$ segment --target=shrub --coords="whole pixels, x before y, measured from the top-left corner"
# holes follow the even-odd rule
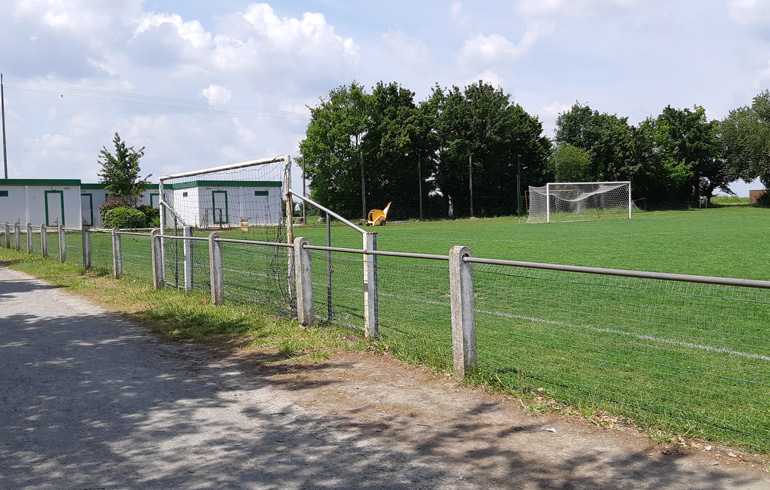
[[[764,207],[770,207],[770,191],[767,191],[763,193],[757,198],[757,205]]]
[[[113,209],[118,208],[132,208],[133,206],[129,198],[125,197],[109,196],[105,200],[99,207],[99,213],[103,223],[105,219],[107,212]]]
[[[117,207],[106,212],[103,223],[105,228],[113,228],[115,227],[123,229],[130,228],[142,228],[146,226],[146,215],[139,210],[127,207]]]
[[[145,215],[145,227],[156,228],[160,226],[160,218],[159,209],[157,209],[147,205],[143,205],[136,208],[140,211]]]

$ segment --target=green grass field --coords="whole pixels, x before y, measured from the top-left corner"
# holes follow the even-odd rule
[[[544,396],[589,414],[601,410],[633,419],[635,423],[770,453],[770,321],[770,290],[764,290],[620,278],[476,264],[474,274],[479,368],[475,380],[505,388],[520,396]],[[378,231],[378,249],[446,255],[453,244],[471,247],[474,257],[769,280],[770,242],[767,238],[770,210],[745,206],[726,206],[701,210],[636,213],[633,219],[527,225],[515,218],[393,223],[368,230]],[[403,359],[451,372],[452,362],[448,272],[446,262],[380,257],[378,270],[380,330],[385,347]],[[226,243],[224,250],[226,302],[265,303],[286,312],[283,249]],[[363,323],[363,277],[360,254],[332,253],[332,321],[360,328]],[[149,276],[149,242],[144,237],[122,239],[129,277]],[[323,320],[328,312],[326,252],[312,252],[316,314]],[[335,222],[332,227],[332,246],[360,249],[362,241],[358,233]],[[326,225],[296,226],[294,236],[306,236],[316,245],[326,244]],[[204,288],[208,286],[205,246],[196,246],[196,283]],[[92,244],[104,269],[109,269],[108,235],[93,235]],[[223,237],[265,240],[264,232],[222,231]],[[272,266],[275,279],[264,271]]]

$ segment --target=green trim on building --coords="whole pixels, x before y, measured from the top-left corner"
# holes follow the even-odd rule
[[[81,186],[81,181],[76,179],[0,179],[0,186]]]
[[[89,201],[90,222],[84,222],[83,225],[88,226],[93,226],[94,222],[93,201],[93,195],[90,193],[81,193],[81,199],[84,197],[88,197]],[[82,200],[81,202],[81,212],[82,210]]]
[[[219,190],[212,190],[212,202],[213,224],[225,224],[229,223],[229,213],[228,196],[227,191]],[[220,216],[220,220],[217,220],[216,209],[217,203],[216,194],[224,194],[224,217]]]
[[[49,194],[59,194],[61,210],[61,221],[59,225],[66,226],[65,219],[64,195],[63,191],[55,190],[48,191],[44,191],[45,217],[46,222],[46,226],[55,226],[50,222],[48,201]]]
[[[108,184],[98,183],[80,183],[81,189],[92,190],[106,190]],[[156,190],[159,188],[159,184],[144,184],[140,186],[144,190]]]
[[[281,187],[283,182],[277,181],[225,181],[203,180],[197,180],[195,181],[183,182],[164,185],[164,189],[183,189],[197,187]]]

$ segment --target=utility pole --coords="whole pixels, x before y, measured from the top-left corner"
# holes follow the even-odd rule
[[[422,155],[418,154],[418,180],[419,202],[419,212],[420,220],[423,220],[423,207],[422,188],[421,165],[421,156]]]
[[[359,135],[356,135],[356,144],[359,149],[360,164],[361,172],[361,181],[362,203],[362,212],[363,218],[364,224],[367,220],[366,201],[365,176],[364,163],[362,150],[359,139]]]
[[[521,223],[521,205],[520,182],[520,171],[521,173],[520,164],[520,157],[517,153],[517,181],[516,185],[517,191],[517,206],[518,222]]]
[[[8,180],[7,150],[6,147],[6,133],[5,120],[4,101],[4,97],[3,76],[0,72],[0,103],[2,115],[2,126],[3,146],[4,168],[4,178]]]

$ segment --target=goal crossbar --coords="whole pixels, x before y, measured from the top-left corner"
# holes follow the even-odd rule
[[[604,181],[600,182],[559,182],[549,183],[541,187],[530,187],[530,216],[527,222],[543,222],[550,223],[555,212],[575,219],[584,219],[588,210],[596,211],[597,216],[601,217],[601,210],[615,210],[615,216],[620,209],[627,210],[627,218],[631,220],[633,203],[631,193],[630,181]]]

